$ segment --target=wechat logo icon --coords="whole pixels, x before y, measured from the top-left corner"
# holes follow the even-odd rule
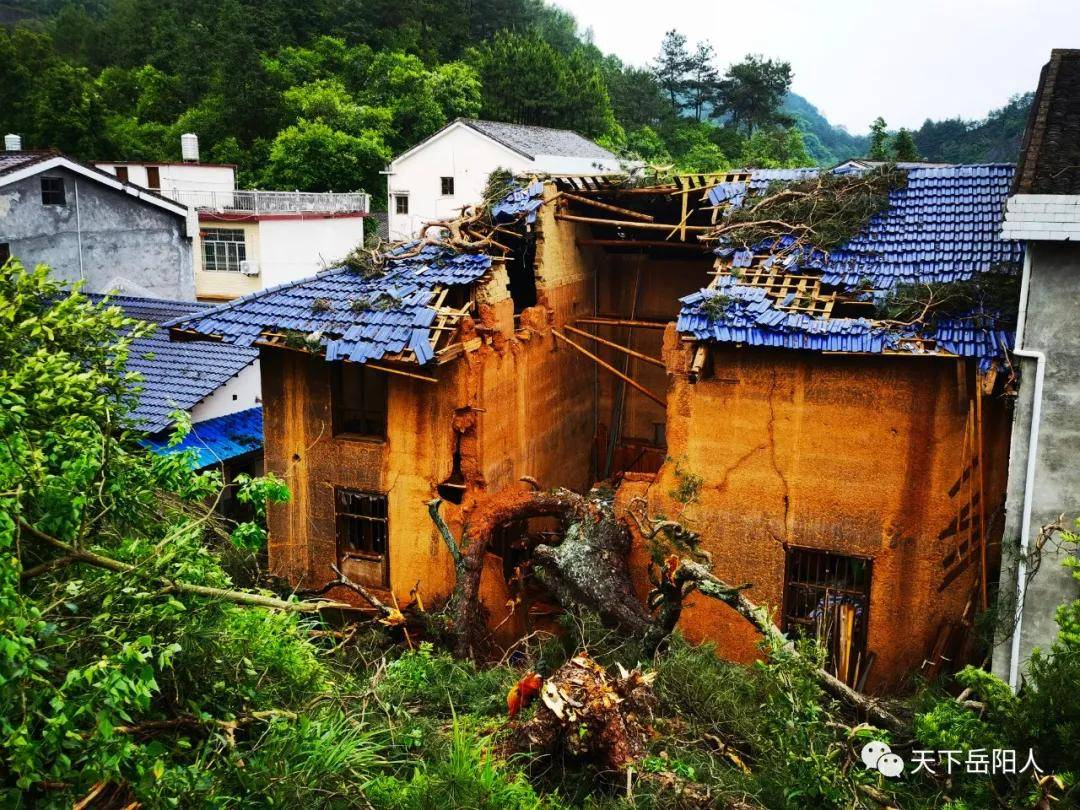
[[[899,755],[892,753],[888,744],[880,741],[870,741],[864,745],[861,751],[861,758],[865,766],[877,770],[886,777],[894,778],[900,776],[904,768],[904,761]]]

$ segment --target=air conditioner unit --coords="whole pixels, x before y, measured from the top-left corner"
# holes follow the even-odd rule
[[[260,273],[260,268],[258,262],[245,260],[240,262],[240,272],[245,275],[250,276],[258,276]]]

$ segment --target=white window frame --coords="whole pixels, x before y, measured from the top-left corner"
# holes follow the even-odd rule
[[[246,244],[246,231],[241,228],[202,228],[202,235],[203,272],[241,272],[242,264],[247,261]],[[229,239],[219,237],[229,234]],[[214,239],[215,234],[218,238]]]

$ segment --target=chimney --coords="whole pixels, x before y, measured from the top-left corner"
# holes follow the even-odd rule
[[[187,163],[199,163],[199,148],[197,135],[190,133],[181,134],[181,144],[182,160]]]
[[[13,152],[22,151],[22,140],[20,135],[12,133],[10,133],[4,136],[4,147],[5,151]]]

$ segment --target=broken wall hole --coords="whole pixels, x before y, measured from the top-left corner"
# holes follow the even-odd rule
[[[509,279],[508,288],[514,307],[515,316],[530,307],[536,306],[538,299],[536,276],[534,264],[536,255],[536,239],[523,237],[511,240],[511,254],[506,257],[507,274]]]

